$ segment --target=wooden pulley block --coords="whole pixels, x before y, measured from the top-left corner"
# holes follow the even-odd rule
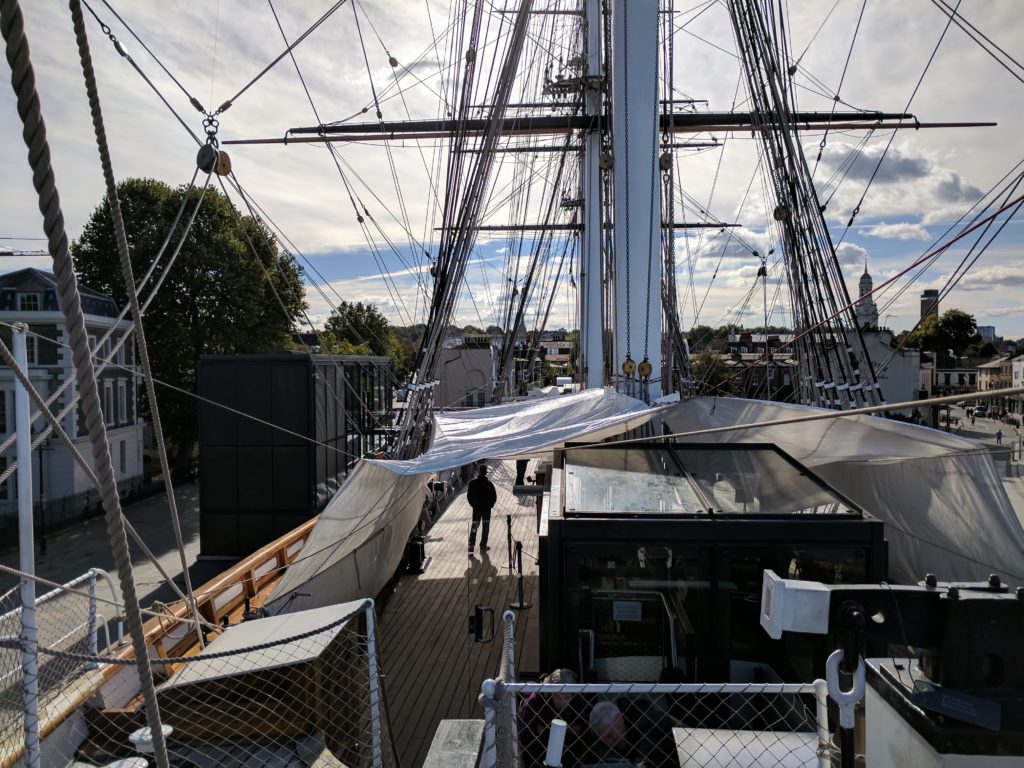
[[[605,152],[600,155],[598,163],[601,170],[610,170],[613,165],[613,155],[609,152]]]
[[[622,370],[624,374],[628,376],[632,376],[636,371],[636,363],[629,357],[627,357],[622,364]]]
[[[215,173],[220,176],[226,176],[230,175],[232,169],[230,157],[224,150],[218,150],[217,162],[214,168]]]
[[[650,376],[653,370],[653,367],[649,361],[646,358],[640,362],[637,369],[639,374],[642,378],[646,378]]]

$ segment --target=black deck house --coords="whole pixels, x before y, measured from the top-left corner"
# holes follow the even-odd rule
[[[663,669],[674,666],[690,681],[770,682],[811,680],[831,649],[823,636],[788,636],[773,642],[758,624],[763,570],[770,569],[780,576],[824,582],[877,582],[886,578],[887,552],[882,523],[866,514],[786,454],[769,444],[651,444],[570,446],[556,453],[550,491],[540,522],[541,669],[568,667],[580,670],[585,681],[657,682]]]
[[[199,456],[201,557],[243,557],[319,513],[338,489],[349,467],[363,455],[382,449],[389,438],[393,388],[388,357],[282,354],[272,355],[204,356],[199,363]]]

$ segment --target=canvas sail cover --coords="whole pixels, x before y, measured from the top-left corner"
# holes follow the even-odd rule
[[[694,436],[695,441],[772,443],[815,472],[830,485],[886,524],[891,579],[908,583],[922,581],[926,573],[934,573],[941,581],[981,581],[996,572],[1006,581],[1024,581],[1024,530],[987,449],[974,441],[928,428],[866,415],[763,427]],[[771,421],[831,412],[811,407],[740,399],[699,398],[676,404],[663,415],[668,427],[675,433]]]
[[[434,416],[433,440],[428,451],[412,461],[370,460],[360,462],[322,513],[295,563],[289,567],[266,605],[271,614],[304,610],[378,594],[397,568],[408,539],[417,524],[428,489],[426,483],[437,472],[453,469],[478,460],[536,456],[572,440],[601,439],[633,429],[647,422],[659,409],[609,389],[595,389],[553,398],[542,398]]]

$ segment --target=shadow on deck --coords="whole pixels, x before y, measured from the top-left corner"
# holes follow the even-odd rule
[[[532,607],[516,614],[517,673],[536,673],[539,661],[537,571],[536,497],[516,498],[511,492],[514,476],[514,461],[491,463],[489,476],[498,491],[498,501],[492,513],[488,552],[466,556],[471,514],[463,489],[426,535],[426,553],[431,561],[423,574],[402,576],[385,602],[379,618],[385,688],[393,737],[402,768],[421,768],[440,720],[483,719],[483,709],[476,700],[483,680],[497,675],[502,645],[501,614],[517,601],[517,573],[509,568],[508,519],[511,515],[511,536],[523,545],[524,599]],[[494,642],[477,643],[468,630],[468,619],[480,603],[494,610]]]

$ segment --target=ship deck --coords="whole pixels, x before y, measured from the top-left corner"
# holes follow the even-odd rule
[[[483,719],[483,710],[477,700],[482,680],[497,676],[502,645],[502,613],[518,600],[516,571],[509,569],[508,520],[510,515],[512,539],[523,542],[524,599],[532,607],[518,612],[515,624],[517,673],[521,676],[538,672],[539,654],[538,626],[536,496],[516,497],[512,493],[516,465],[513,461],[490,463],[489,474],[499,497],[492,511],[488,553],[466,556],[471,513],[463,488],[426,535],[426,554],[430,559],[423,574],[402,576],[391,594],[378,606],[384,680],[393,740],[403,768],[421,768],[441,719]],[[468,618],[479,603],[494,609],[495,638],[491,643],[477,643],[468,631]]]

